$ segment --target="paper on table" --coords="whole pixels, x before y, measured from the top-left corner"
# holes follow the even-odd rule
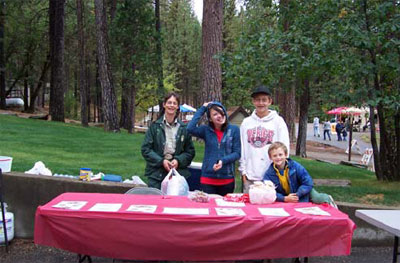
[[[217,215],[222,216],[244,216],[246,215],[242,209],[238,208],[215,208]]]
[[[191,215],[208,215],[209,213],[209,209],[207,208],[179,208],[165,207],[163,211],[163,213],[168,214],[174,214]]]
[[[137,212],[150,213],[154,213],[156,210],[157,206],[155,205],[132,205],[125,211]]]
[[[57,204],[52,206],[52,207],[65,209],[76,210],[80,210],[83,206],[87,204],[87,201],[62,201]]]
[[[258,208],[259,212],[263,215],[272,216],[286,217],[291,215],[287,212],[286,212],[284,208]]]
[[[90,211],[95,211],[112,212],[116,212],[121,208],[122,204],[120,203],[97,203],[88,210]]]
[[[295,210],[304,214],[317,215],[322,215],[329,216],[331,215],[327,212],[323,210],[318,207],[306,207],[304,208],[295,208]]]
[[[219,206],[223,206],[238,207],[245,207],[245,203],[241,202],[234,202],[226,201],[222,199],[215,199],[216,204]]]

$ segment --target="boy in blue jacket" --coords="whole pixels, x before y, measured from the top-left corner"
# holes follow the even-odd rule
[[[205,144],[205,149],[200,181],[201,185],[203,191],[210,194],[218,194],[223,196],[234,191],[235,182],[234,178],[235,172],[235,161],[240,159],[241,150],[240,135],[239,127],[228,122],[228,117],[225,109],[221,103],[217,102],[206,102],[199,108],[187,127],[187,131],[191,134],[204,140]],[[206,113],[208,120],[208,125],[197,125],[201,118]]]
[[[313,180],[305,168],[297,162],[288,158],[288,149],[282,142],[274,142],[269,148],[268,152],[269,156],[273,163],[270,166],[264,176],[264,180],[270,180],[276,185],[277,201],[286,202],[310,202],[310,193],[313,187]]]

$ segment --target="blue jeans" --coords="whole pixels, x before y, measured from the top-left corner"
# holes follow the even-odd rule
[[[210,194],[217,194],[223,196],[224,196],[229,193],[233,193],[235,185],[235,182],[230,183],[225,185],[217,185],[201,184],[201,188],[203,192]]]
[[[326,140],[326,133],[328,136],[329,140],[331,140],[330,131],[331,130],[324,130],[324,140]]]
[[[319,127],[320,126],[314,126],[314,136],[318,136],[319,137],[320,136]]]

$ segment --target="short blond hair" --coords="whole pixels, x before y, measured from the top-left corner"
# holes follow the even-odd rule
[[[268,155],[270,156],[272,151],[277,149],[282,148],[286,156],[288,155],[288,149],[285,144],[284,144],[281,142],[277,141],[277,142],[272,143],[269,148],[268,151]]]

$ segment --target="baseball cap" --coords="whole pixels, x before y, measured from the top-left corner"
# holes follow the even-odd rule
[[[268,87],[267,87],[263,85],[259,86],[257,86],[253,91],[251,95],[251,97],[254,97],[259,94],[271,95],[271,93]]]

